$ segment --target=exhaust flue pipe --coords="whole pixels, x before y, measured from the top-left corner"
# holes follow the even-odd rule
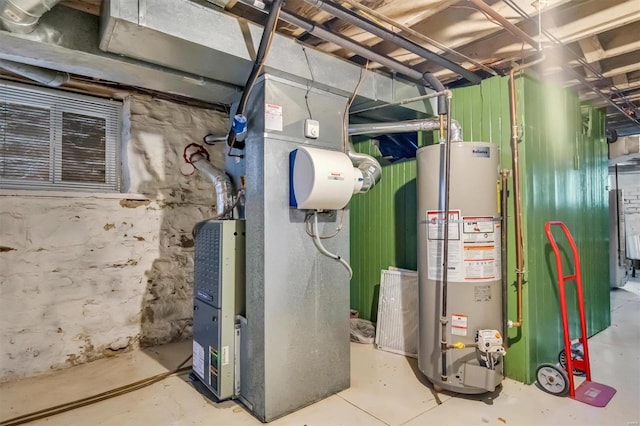
[[[50,10],[62,0],[0,0],[0,20],[4,28],[11,32],[27,34],[34,31],[41,16]]]
[[[209,155],[203,146],[194,143],[187,146],[184,151],[183,156],[186,162],[192,164],[196,170],[206,177],[213,183],[216,193],[216,219],[227,219],[235,206],[234,197],[234,189],[230,177],[223,171],[214,166],[209,160]]]
[[[382,122],[362,124],[355,124],[349,125],[348,132],[350,136],[367,134],[371,135],[397,133],[403,133],[419,131],[435,131],[440,129],[440,120],[438,116],[426,119],[421,119],[397,122]],[[454,142],[462,141],[462,129],[459,123],[455,120],[451,120],[451,140]]]
[[[60,72],[52,70],[21,63],[0,59],[0,68],[45,85],[52,87],[58,87],[69,82],[70,78],[69,74],[65,72]]]

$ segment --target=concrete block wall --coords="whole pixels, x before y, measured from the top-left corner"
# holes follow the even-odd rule
[[[7,381],[60,369],[138,347],[158,344],[191,337],[193,241],[191,231],[195,222],[215,215],[215,191],[210,183],[196,175],[184,176],[179,172],[185,144],[199,141],[209,132],[225,132],[227,124],[227,115],[215,111],[190,107],[135,94],[125,104],[123,172],[127,192],[119,194],[0,190],[0,366],[0,381]],[[222,146],[208,149],[215,165],[224,168],[224,153]]]

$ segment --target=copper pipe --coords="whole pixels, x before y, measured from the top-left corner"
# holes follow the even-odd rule
[[[520,181],[518,147],[519,139],[518,133],[517,110],[517,99],[515,85],[515,72],[516,72],[544,61],[545,57],[543,56],[532,62],[511,68],[509,84],[510,86],[511,120],[511,140],[514,206],[516,264],[517,313],[517,319],[515,322],[509,321],[509,327],[521,327],[523,324],[523,297],[524,267],[524,249],[522,225],[522,214],[520,188]]]
[[[445,124],[444,117],[445,116],[441,115],[439,117],[440,122],[439,123],[439,138],[440,140],[444,139],[445,133]]]
[[[531,37],[519,28],[510,22],[500,14],[482,0],[468,0],[472,3],[480,10],[488,15],[502,25],[504,28],[515,36],[526,42],[530,45],[535,49],[538,50],[538,43]]]

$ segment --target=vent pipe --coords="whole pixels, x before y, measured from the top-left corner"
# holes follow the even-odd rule
[[[216,191],[217,200],[216,203],[216,219],[224,219],[228,218],[236,204],[234,201],[234,194],[233,185],[229,176],[223,171],[213,165],[210,161],[209,154],[203,146],[198,144],[193,143],[186,146],[183,155],[186,162],[190,164],[204,176],[208,178],[213,184]]]
[[[10,72],[51,87],[58,87],[69,82],[70,81],[70,77],[68,73],[55,71],[21,63],[0,59],[0,68]]]
[[[50,10],[62,0],[0,0],[0,20],[5,28],[11,32],[27,34],[34,31],[41,16]]]
[[[376,185],[381,178],[382,172],[382,168],[379,162],[373,157],[367,154],[355,152],[356,151],[353,145],[349,140],[347,154],[355,167],[361,171],[363,179],[363,185],[357,193],[366,193]]]
[[[371,135],[397,133],[403,133],[421,131],[432,131],[439,130],[440,125],[440,121],[439,117],[432,117],[432,118],[395,122],[390,122],[359,124],[354,124],[350,125],[348,131],[350,136],[364,134]],[[462,141],[462,129],[458,121],[451,119],[451,140],[454,142]]]

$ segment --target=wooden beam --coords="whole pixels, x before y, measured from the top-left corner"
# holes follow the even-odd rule
[[[100,15],[102,0],[64,0],[61,4],[70,8],[78,10],[99,16]]]
[[[578,40],[578,43],[583,53],[585,59],[587,63],[593,63],[605,58],[606,53],[599,40],[597,35],[594,35],[584,39]]]
[[[628,86],[629,82],[627,77],[627,73],[623,73],[612,77],[612,83],[617,87]]]
[[[630,72],[640,70],[640,53],[636,52],[618,56],[602,61],[601,60],[602,70],[602,74],[606,77],[611,77],[616,76]]]
[[[640,10],[637,6],[637,0],[608,0],[606,1],[595,1],[584,4],[569,5],[556,13],[554,19],[555,23],[554,28],[549,30],[553,35],[567,44],[609,30],[616,27],[640,20]],[[492,58],[503,63],[514,60],[519,60],[534,53],[534,49],[526,45],[503,31],[498,34],[470,44],[458,50],[470,57],[487,59],[490,64]],[[521,28],[530,34],[535,34],[537,30],[535,22],[520,23]],[[567,57],[565,61],[571,61],[573,57]]]

